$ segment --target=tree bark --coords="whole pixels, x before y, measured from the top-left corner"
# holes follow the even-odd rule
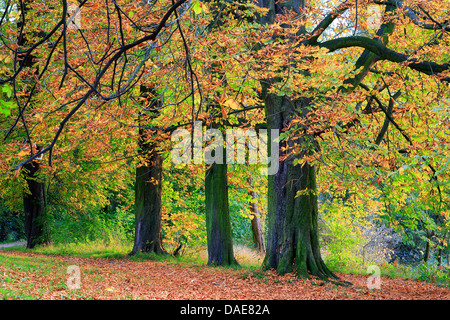
[[[266,255],[263,263],[263,267],[276,269],[279,274],[283,274],[294,271],[300,276],[306,278],[311,274],[326,279],[331,277],[337,278],[325,265],[320,255],[318,224],[318,208],[316,184],[316,174],[314,166],[306,162],[303,166],[294,164],[295,159],[300,160],[311,151],[311,147],[315,146],[314,137],[305,135],[299,138],[303,143],[303,150],[297,155],[288,155],[292,142],[286,141],[279,144],[279,153],[280,157],[278,173],[268,176],[268,208],[267,221],[268,227]],[[268,129],[277,129],[281,132],[290,122],[295,117],[295,113],[307,113],[308,100],[288,101],[287,97],[268,94],[268,84],[262,83],[263,89],[262,95],[264,102]],[[277,4],[272,0],[259,0],[259,6],[269,8],[269,13],[259,21],[264,24],[272,24],[276,18],[275,14],[291,9],[298,13],[305,7],[305,0],[294,0]],[[269,154],[274,154],[269,143]],[[271,130],[268,130],[271,142]],[[299,32],[305,32],[304,28]]]
[[[133,248],[131,254],[139,252],[153,252],[159,254],[165,253],[162,244],[161,233],[162,201],[162,157],[154,148],[150,148],[148,155],[147,164],[136,167],[135,196],[135,239]]]
[[[256,203],[257,195],[255,191],[251,190],[250,189],[249,193],[252,198],[252,202],[250,205],[250,209],[252,214],[251,217],[251,226],[252,230],[253,240],[256,250],[262,253],[265,253],[265,249],[264,236],[261,224],[261,219],[258,204]],[[253,180],[250,176],[247,180],[251,187]]]
[[[441,266],[442,264],[442,247],[440,246],[438,250],[438,254],[437,258],[438,266]]]
[[[205,194],[206,216],[207,239],[208,255],[208,265],[220,265],[225,266],[237,264],[233,251],[232,232],[229,212],[227,170],[227,163],[214,163],[206,170],[205,179]]]
[[[161,228],[162,210],[162,169],[163,159],[161,155],[157,150],[157,143],[150,140],[144,129],[151,117],[158,116],[157,112],[150,115],[144,114],[140,114],[138,119],[139,129],[139,150],[141,155],[144,159],[144,164],[138,164],[136,169],[135,192],[135,230],[134,245],[131,254],[135,254],[139,252],[162,254],[166,253],[162,244],[162,232]],[[153,89],[141,86],[141,92],[143,96],[154,99],[155,93]],[[159,100],[155,100],[155,104],[159,104]]]
[[[426,234],[426,238],[427,238],[425,251],[424,256],[423,258],[424,262],[428,262],[430,257],[430,243],[433,236],[434,235],[432,231],[430,232],[429,230],[425,230]]]
[[[332,277],[337,278],[325,265],[321,256],[319,243],[318,220],[318,208],[316,184],[316,174],[314,166],[307,163],[303,165],[294,165],[294,159],[300,159],[311,152],[311,148],[315,148],[314,137],[305,135],[300,138],[303,149],[301,153],[296,155],[289,155],[287,150],[292,146],[292,141],[284,141],[279,144],[280,159],[278,172],[268,177],[268,229],[266,255],[263,264],[266,268],[275,268],[280,275],[290,272],[295,272],[303,278],[308,278],[310,274],[325,279]],[[291,104],[285,97],[268,94],[265,89],[264,96],[268,128],[281,130],[290,122],[293,115]],[[296,110],[307,112],[308,100],[302,100],[294,102]],[[271,155],[273,150],[268,150]]]
[[[24,167],[27,172],[27,177],[26,179],[29,191],[24,193],[23,201],[24,205],[25,221],[25,230],[27,241],[26,247],[32,249],[37,245],[46,244],[49,240],[46,217],[46,206],[45,187],[45,183],[38,180],[36,173],[39,171],[39,163],[35,162],[25,164]]]

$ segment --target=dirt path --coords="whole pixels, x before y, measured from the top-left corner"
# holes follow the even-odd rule
[[[26,244],[26,242],[24,241],[20,241],[16,242],[3,244],[0,244],[0,249],[5,248],[17,246],[25,246]]]
[[[14,290],[26,290],[26,294],[41,299],[155,299],[208,300],[212,299],[245,300],[259,299],[306,300],[312,299],[321,300],[397,300],[401,299],[450,300],[450,289],[419,281],[396,279],[381,277],[381,288],[372,290],[367,288],[367,276],[338,274],[342,280],[353,282],[352,286],[345,287],[323,282],[319,280],[301,280],[290,274],[279,276],[272,272],[234,270],[196,265],[191,266],[153,261],[136,262],[126,259],[80,258],[64,256],[47,256],[39,254],[0,250],[0,287],[15,292]],[[66,269],[70,265],[79,266],[81,289],[69,290],[65,285],[69,276]],[[27,267],[17,266],[18,260],[28,263]],[[2,277],[13,281],[2,281]]]

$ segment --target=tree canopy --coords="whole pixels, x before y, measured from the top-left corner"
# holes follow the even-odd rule
[[[206,240],[211,264],[236,264],[232,247],[239,225],[233,217],[262,218],[266,237],[264,266],[284,273],[293,271],[304,277],[336,278],[322,258],[321,248],[327,235],[345,243],[335,248],[352,245],[349,235],[363,240],[363,232],[374,226],[390,226],[407,244],[433,246],[441,259],[442,250],[448,250],[449,180],[449,122],[450,42],[449,7],[437,0],[275,1],[180,0],[176,1],[49,1],[5,0],[1,2],[0,37],[0,126],[3,134],[0,150],[2,171],[0,204],[25,215],[31,225],[33,213],[45,221],[52,218],[40,214],[46,210],[54,213],[62,208],[87,214],[91,209],[135,210],[135,223],[133,251],[167,252],[165,246],[179,250],[188,243]],[[258,169],[267,167],[267,163],[248,163],[226,163],[205,163],[205,158],[195,160],[197,148],[216,155],[230,146],[206,135],[209,129],[228,135],[227,129],[255,130],[261,136],[268,133],[266,153],[277,154],[277,171],[264,176]],[[174,140],[176,130],[186,130],[192,137],[187,163],[173,163]],[[38,200],[42,203],[39,210],[29,204]],[[249,148],[250,137],[240,141]],[[201,144],[193,142],[197,131]],[[41,234],[55,232],[43,227]]]

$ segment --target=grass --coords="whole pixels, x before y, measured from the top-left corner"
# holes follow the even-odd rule
[[[381,264],[373,264],[379,268],[380,276],[410,280],[415,280],[433,283],[439,286],[450,287],[450,266],[439,266],[435,263],[430,262],[428,263],[422,262],[415,265],[404,265],[396,263],[387,263],[385,262]],[[334,264],[332,265],[328,264],[333,272],[348,274],[370,275],[374,273],[368,269],[371,264],[369,263],[363,265],[360,263],[349,263],[347,264]]]
[[[240,245],[238,245],[234,247],[234,251],[235,257],[240,265],[244,268],[249,269],[261,268],[260,267],[264,259],[264,254],[260,253],[257,251],[246,246]]]
[[[43,257],[12,256],[0,255],[0,280],[0,299],[21,299],[26,300],[39,298],[45,293],[46,289],[38,286],[42,279],[52,279],[49,287],[59,289],[57,288],[65,287],[65,283],[60,280],[65,278],[66,263],[58,261],[53,261]],[[15,247],[17,248],[13,250],[21,251],[24,249]],[[12,250],[10,247],[8,250]]]
[[[207,252],[206,248],[191,248],[186,250],[183,255],[175,257],[171,255],[159,255],[152,253],[138,253],[132,256],[129,255],[132,249],[133,243],[127,243],[109,244],[102,242],[83,242],[85,243],[52,244],[36,247],[32,252],[48,255],[62,255],[80,257],[126,259],[137,261],[142,261],[146,260],[159,261],[169,263],[179,263],[189,265],[205,265],[207,262]],[[260,268],[264,256],[256,251],[243,245],[236,245],[234,248],[234,254],[241,268],[250,269]],[[16,247],[5,248],[5,250],[29,251],[28,249]]]
[[[34,249],[33,252],[49,255],[63,255],[79,257],[108,258],[122,258],[126,256],[130,252],[132,248],[132,244],[122,243],[112,244],[108,244],[104,242],[84,242],[80,243],[56,244],[51,244],[43,246],[40,246]]]
[[[24,247],[13,247],[3,248],[3,250],[8,251],[32,252],[47,255],[58,255],[85,258],[98,258],[125,259],[138,262],[150,260],[163,262],[167,264],[179,264],[188,267],[202,268],[211,266],[207,266],[207,250],[205,247],[193,248],[187,248],[182,255],[175,257],[169,254],[165,255],[158,255],[154,253],[140,253],[130,256],[133,244],[131,243],[121,243],[113,244],[99,241],[93,242],[72,243],[64,244],[51,244],[43,246],[39,246],[31,250]],[[243,245],[236,245],[234,249],[234,253],[239,265],[231,267],[235,269],[251,271],[260,269],[264,256],[256,251]],[[214,266],[214,268],[221,269],[229,268],[230,267]]]

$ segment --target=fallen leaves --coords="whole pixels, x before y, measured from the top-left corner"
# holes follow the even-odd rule
[[[179,264],[150,261],[139,262],[126,259],[80,258],[61,256],[47,256],[38,254],[18,252],[1,252],[2,257],[13,261],[19,257],[31,257],[39,260],[38,268],[8,268],[4,262],[0,266],[0,275],[8,275],[0,277],[0,285],[3,290],[24,290],[35,299],[132,299],[165,300],[169,299],[192,300],[272,300],[276,299],[287,300],[342,300],[346,299],[357,300],[398,300],[405,299],[438,300],[450,298],[450,289],[423,282],[382,277],[380,289],[371,290],[367,288],[367,276],[357,275],[337,274],[341,279],[354,284],[346,287],[315,279],[307,280],[300,279],[291,274],[280,276],[273,271],[251,271],[209,267],[201,265],[188,266]],[[81,272],[81,289],[69,290],[64,284],[67,280],[66,268],[70,265],[79,265]]]

